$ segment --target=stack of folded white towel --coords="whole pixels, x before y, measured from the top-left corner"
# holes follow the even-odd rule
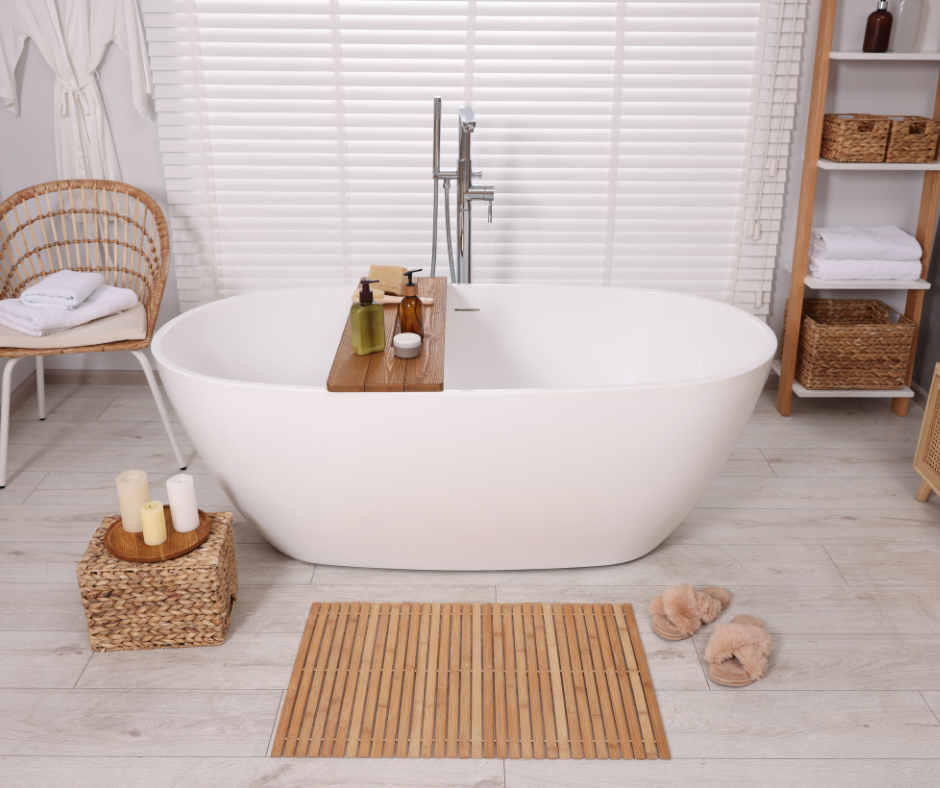
[[[63,270],[48,276],[35,285],[25,290],[19,299],[0,299],[0,324],[30,336],[39,337],[76,327],[94,320],[130,309],[139,302],[133,290],[106,285],[104,277],[100,273]]]
[[[918,279],[922,272],[921,260],[922,248],[916,239],[895,225],[871,228],[844,227],[813,229],[811,233],[810,252],[808,271],[815,278],[828,280],[905,280]]]

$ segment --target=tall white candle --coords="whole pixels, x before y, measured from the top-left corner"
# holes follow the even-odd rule
[[[151,501],[144,504],[141,508],[142,531],[145,544],[149,546],[157,546],[167,541],[167,535],[163,504],[158,501]]]
[[[192,475],[181,474],[168,478],[167,485],[168,499],[172,517],[173,529],[177,532],[184,533],[194,531],[199,525],[199,517],[193,479]]]
[[[142,529],[140,510],[142,506],[151,500],[146,472],[138,470],[128,470],[116,476],[116,484],[123,529],[127,532],[134,533],[140,533]]]

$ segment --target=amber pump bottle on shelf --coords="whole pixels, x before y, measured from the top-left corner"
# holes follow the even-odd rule
[[[888,49],[893,20],[893,16],[887,9],[887,0],[879,0],[877,10],[871,13],[868,18],[863,45],[863,53],[885,53]]]
[[[404,273],[408,280],[404,287],[404,296],[399,306],[400,333],[414,333],[424,339],[423,316],[423,305],[417,294],[417,284],[412,283],[412,275],[424,269],[413,269]]]
[[[357,355],[362,356],[384,351],[386,345],[384,307],[380,304],[374,303],[373,294],[370,288],[370,284],[380,281],[363,277],[360,281],[360,290],[358,302],[353,304],[350,311],[351,341],[353,352]]]

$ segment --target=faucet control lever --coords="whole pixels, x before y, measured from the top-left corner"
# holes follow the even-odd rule
[[[493,200],[489,198],[488,203],[488,223],[492,225],[493,219]]]

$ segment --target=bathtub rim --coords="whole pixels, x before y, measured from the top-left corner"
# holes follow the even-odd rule
[[[617,288],[615,289],[705,302],[740,314],[758,325],[768,340],[769,355],[723,373],[699,378],[688,378],[682,380],[627,384],[611,384],[595,386],[536,387],[516,388],[446,388],[440,392],[350,392],[357,394],[407,394],[411,395],[432,394],[455,394],[560,393],[578,393],[659,388],[672,388],[717,382],[745,375],[765,365],[769,366],[778,348],[778,340],[772,329],[757,317],[733,305],[698,295],[646,288]],[[219,302],[263,297],[306,290],[319,290],[323,287],[273,290],[242,294],[206,303],[178,315],[162,326],[155,334],[151,343],[152,353],[159,366],[164,367],[177,374],[203,382],[264,390],[322,392],[336,395],[343,392],[327,392],[326,383],[319,385],[261,382],[219,377],[196,372],[169,359],[161,346],[166,334],[177,325],[196,313],[214,308]],[[470,286],[483,288],[508,287],[532,287],[556,289],[578,287],[599,287],[595,285],[527,284],[483,284]]]

